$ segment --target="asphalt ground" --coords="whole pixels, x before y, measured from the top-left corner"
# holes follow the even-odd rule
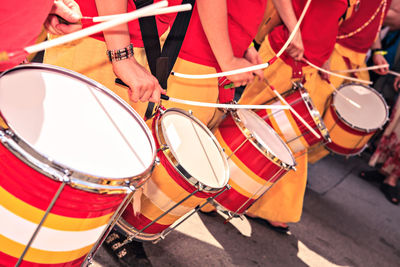
[[[225,225],[223,216],[218,214],[213,216],[196,213],[158,244],[144,243],[145,250],[153,266],[380,266],[400,266],[400,207],[389,203],[380,191],[378,184],[365,181],[358,177],[359,170],[368,169],[366,159],[359,157],[346,158],[334,154],[309,167],[309,174],[302,218],[299,223],[290,224],[290,235],[279,234],[259,222],[251,219],[235,219]],[[104,248],[100,248],[94,259],[94,266],[121,266]]]

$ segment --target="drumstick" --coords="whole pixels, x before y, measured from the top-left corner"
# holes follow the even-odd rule
[[[195,106],[208,107],[227,109],[273,109],[284,110],[289,109],[289,107],[284,105],[251,105],[229,104],[209,103],[196,101],[184,100],[175,98],[162,94],[161,95],[161,99],[178,103],[183,104]],[[117,78],[116,77],[115,82],[115,83],[129,88],[130,87],[121,80],[122,79]]]
[[[330,81],[331,80],[326,80],[327,83],[332,87],[335,92],[351,104],[356,107],[360,109],[361,107],[360,105],[349,98],[347,97],[338,90],[337,89]]]
[[[0,61],[6,61],[13,57],[23,54],[31,54],[69,42],[76,40],[113,27],[147,15],[150,12],[154,12],[156,13],[158,9],[167,6],[168,2],[164,0],[147,6],[125,14],[118,17],[114,19],[101,23],[92,26],[60,37],[52,40],[43,42],[38,44],[26,47],[22,50],[14,52],[9,53],[3,52],[0,53]],[[179,4],[178,6],[174,6],[168,11],[171,12],[187,11],[187,5],[182,8]]]
[[[334,70],[334,72],[343,73],[349,73],[365,71],[378,69],[382,68],[389,67],[389,64],[381,64],[383,65],[379,65],[367,67],[355,69],[336,70]]]
[[[269,84],[269,83],[265,78],[264,81],[271,89],[274,93],[279,99],[282,102],[287,106],[288,106],[291,112],[300,120],[303,125],[307,127],[316,138],[320,139],[321,137],[296,111],[291,107],[288,103],[279,93],[273,86]]]
[[[389,69],[388,74],[391,74],[398,77],[400,76],[400,73],[390,70]]]
[[[294,28],[286,42],[277,54],[271,59],[266,63],[255,65],[250,67],[242,68],[230,71],[216,73],[210,74],[185,74],[179,73],[172,71],[171,74],[178,77],[190,79],[207,79],[233,75],[267,68],[276,61],[287,48],[297,32],[306,13],[312,0],[308,0],[297,23]]]
[[[330,75],[338,77],[349,80],[362,83],[368,84],[372,84],[372,82],[371,81],[363,80],[346,76],[335,73],[336,72],[329,71],[325,69],[319,67],[315,65],[309,61],[307,59],[303,58],[303,61],[312,67],[322,72],[324,72]]]
[[[88,16],[82,16],[80,19],[81,21],[98,22],[110,21],[111,20],[127,14],[125,13],[121,13],[123,14],[118,14],[103,16],[96,16],[92,17]],[[158,15],[172,13],[178,12],[176,8],[176,6],[169,6],[171,7],[160,8],[154,11],[151,11],[144,15],[143,17]],[[179,5],[179,11],[188,11],[192,8],[191,4],[181,4],[183,5]],[[80,22],[74,23],[72,23],[68,21],[56,14],[53,14],[58,17],[60,23],[67,24],[77,24]]]

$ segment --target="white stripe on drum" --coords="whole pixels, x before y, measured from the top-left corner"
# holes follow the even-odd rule
[[[260,189],[264,184],[260,184],[253,179],[237,166],[232,160],[228,160],[230,171],[230,179],[234,182],[240,187],[247,192],[252,195]],[[262,191],[260,192],[254,196],[258,198],[262,193]]]
[[[83,231],[68,231],[56,230],[42,226],[31,247],[46,251],[70,251],[80,249],[95,243],[100,236],[106,225],[94,229]],[[31,222],[23,218],[22,218],[6,209],[2,206],[0,206],[0,212],[1,216],[0,223],[0,234],[14,241],[23,245],[27,244],[36,228],[37,224]]]
[[[152,179],[150,179],[144,184],[143,189],[143,194],[156,206],[163,211],[166,211],[172,207],[176,204],[176,202],[172,200],[165,194],[160,190],[156,183],[154,183]],[[194,208],[194,207],[191,208],[186,206],[180,205],[168,213],[175,216],[182,216]],[[180,200],[190,194],[188,192],[186,195],[182,196]]]
[[[289,119],[284,111],[278,111],[272,114],[278,126],[280,131],[283,135],[286,142],[292,140],[291,142],[287,143],[291,149],[294,153],[301,151],[303,151],[305,148],[300,139],[297,138],[297,135],[293,128],[292,124],[291,124]],[[281,102],[277,102],[273,104],[278,104]]]

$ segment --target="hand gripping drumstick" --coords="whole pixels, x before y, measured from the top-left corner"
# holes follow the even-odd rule
[[[147,6],[125,14],[120,15],[117,17],[111,20],[71,33],[52,40],[43,42],[38,44],[26,47],[22,50],[9,53],[5,52],[0,52],[0,61],[6,61],[13,57],[18,56],[22,54],[26,55],[47,49],[56,46],[79,39],[118,25],[125,23],[138,18],[148,16],[150,12],[152,15],[157,14],[159,9],[168,6],[168,1],[164,0]],[[173,6],[169,8],[168,12],[161,10],[162,14],[175,12],[186,11],[191,9],[191,5],[189,4],[187,5],[183,5]]]
[[[330,81],[331,80],[325,80],[333,89],[334,91],[348,102],[357,108],[359,108],[360,110],[361,106],[359,104],[347,97],[338,90],[337,89]]]
[[[303,125],[307,127],[316,138],[320,139],[322,137],[303,119],[288,103],[279,93],[265,78],[264,81],[271,89],[274,93],[279,99],[282,102],[288,107],[289,107],[289,110],[300,120]]]
[[[289,45],[293,39],[298,30],[303,19],[310,5],[312,0],[308,0],[297,23],[294,28],[287,41],[276,55],[266,63],[256,65],[249,67],[224,72],[209,74],[185,74],[179,73],[172,71],[171,74],[178,77],[190,79],[207,79],[233,75],[252,71],[262,69],[266,69],[276,61],[286,49]]]
[[[228,104],[210,103],[194,101],[178,99],[176,98],[170,97],[164,94],[161,94],[161,99],[178,103],[195,106],[210,107],[216,108],[231,109],[275,109],[282,110],[289,109],[289,107],[284,105],[248,105],[232,104]],[[115,83],[129,88],[130,87],[121,80],[122,79],[117,78],[116,77],[115,82]]]

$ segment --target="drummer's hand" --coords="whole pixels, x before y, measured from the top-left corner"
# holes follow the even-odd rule
[[[254,65],[258,65],[263,63],[262,59],[258,52],[255,48],[254,46],[250,46],[245,52],[244,54],[244,58]],[[253,74],[257,76],[261,79],[263,79],[263,73],[262,69],[257,70],[253,71]]]
[[[232,57],[232,59],[226,62],[222,65],[221,66],[222,71],[224,72],[253,66],[251,62],[244,58]],[[253,73],[255,74],[255,72],[244,72],[246,73],[243,73],[232,75],[227,76],[228,79],[233,82],[233,83],[235,87],[244,86],[249,83],[254,79],[254,77]]]
[[[130,58],[113,62],[113,69],[115,74],[125,83],[129,86],[129,96],[131,101],[136,102],[140,101],[142,102],[146,102],[148,101],[157,103],[160,101],[160,97],[161,93],[165,94],[167,92],[162,89],[157,80],[153,75],[142,66],[132,57]]]
[[[397,93],[398,92],[400,88],[400,76],[397,76],[394,81],[394,85],[393,83],[394,89]]]
[[[374,54],[372,57],[372,59],[374,63],[374,65],[381,65],[388,64],[388,63],[384,56],[380,54]],[[374,72],[380,75],[386,75],[388,73],[389,69],[389,67],[385,67],[374,70]]]
[[[296,60],[299,61],[303,59],[304,52],[304,48],[302,40],[300,31],[297,31],[293,39],[289,45],[286,50],[287,53]]]
[[[51,11],[44,24],[45,28],[52,34],[57,35],[67,34],[82,29],[82,26],[79,21],[82,16],[79,6],[75,1],[71,0],[54,0],[54,2]],[[57,15],[61,17],[72,24],[67,25],[60,22],[58,18],[54,15]]]
[[[330,58],[320,67],[323,69],[328,70],[326,71],[331,71],[330,67],[331,63]],[[324,72],[319,72],[320,75],[323,80],[329,80],[330,76],[328,73]]]

